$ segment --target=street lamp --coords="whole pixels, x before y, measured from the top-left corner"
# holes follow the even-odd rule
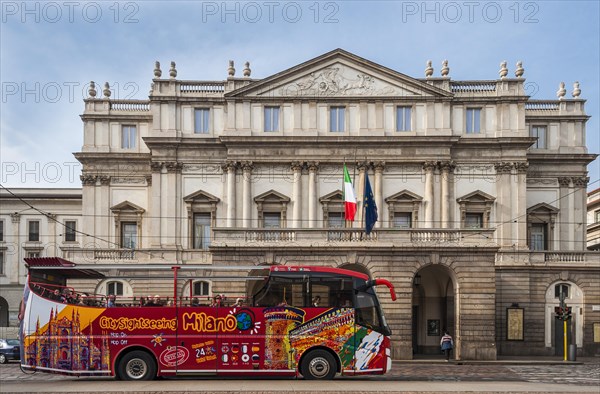
[[[421,283],[421,276],[418,274],[416,274],[414,278],[413,282],[415,286],[419,286]]]

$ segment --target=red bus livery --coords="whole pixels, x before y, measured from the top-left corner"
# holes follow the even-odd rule
[[[385,279],[370,280],[366,274],[337,268],[272,266],[264,267],[168,266],[118,266],[120,272],[115,276],[115,266],[79,265],[57,258],[26,258],[29,273],[22,306],[20,331],[22,368],[46,372],[88,376],[112,376],[126,380],[149,380],[158,376],[203,375],[302,376],[307,379],[331,379],[338,373],[344,375],[385,374],[391,366],[389,330],[373,287],[380,285],[388,286],[393,301],[395,297],[393,286]],[[173,298],[164,295],[148,300],[143,296],[129,297],[85,293],[79,289],[109,278],[138,278],[153,270],[167,273],[173,282]],[[235,298],[224,293],[203,297],[181,294],[182,285],[198,278],[197,272],[205,272],[212,283],[221,282],[230,287],[242,278],[214,275],[219,271],[249,270],[263,274],[243,278],[253,286],[246,285],[247,294]]]

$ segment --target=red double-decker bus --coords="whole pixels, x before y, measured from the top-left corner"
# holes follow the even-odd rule
[[[370,280],[367,275],[350,270],[322,267],[283,266],[251,267],[115,265],[78,265],[59,258],[26,258],[28,273],[20,315],[21,365],[23,369],[83,376],[112,376],[125,380],[149,380],[159,376],[204,375],[301,376],[307,379],[331,379],[336,375],[385,374],[391,367],[389,329],[379,303],[374,286],[386,285],[395,301],[395,292],[389,281],[381,279]],[[150,297],[144,295],[128,297],[89,293],[82,290],[113,277],[132,281],[144,279],[158,283],[168,277],[173,283],[173,294]],[[225,288],[240,288],[233,285],[240,280],[252,282],[253,286],[245,286],[248,294],[217,293],[206,297],[182,294],[183,284],[198,278],[199,271],[213,283],[221,281]],[[243,278],[226,273],[250,269],[252,274]]]

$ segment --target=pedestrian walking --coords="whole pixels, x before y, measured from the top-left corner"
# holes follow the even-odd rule
[[[450,353],[452,351],[453,347],[453,340],[448,331],[446,329],[440,341],[441,350],[445,353],[446,361],[449,361]]]

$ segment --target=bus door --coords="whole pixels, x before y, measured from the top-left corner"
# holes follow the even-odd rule
[[[260,363],[262,357],[262,345],[261,336],[258,331],[261,325],[256,326],[257,318],[257,313],[262,313],[261,309],[243,305],[229,305],[226,302],[217,309],[218,320],[220,324],[217,336],[218,351],[217,368],[219,374],[246,372],[262,369]]]
[[[195,304],[191,306],[182,306],[178,307],[179,323],[177,329],[177,339],[178,351],[182,356],[178,358],[176,367],[178,375],[193,374],[197,375],[202,374],[212,375],[216,374],[217,368],[217,362],[219,351],[217,342],[218,316],[218,308],[209,305],[201,304]]]

